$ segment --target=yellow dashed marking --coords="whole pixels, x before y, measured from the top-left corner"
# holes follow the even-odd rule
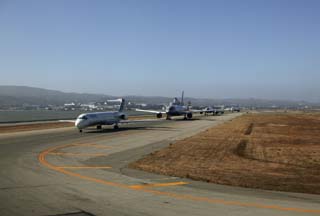
[[[160,183],[150,184],[134,185],[130,186],[130,188],[136,189],[140,189],[150,187],[166,187],[170,186],[185,185],[189,183],[186,182],[171,182],[167,183]]]
[[[109,169],[113,167],[107,166],[57,166],[58,169]]]
[[[89,167],[63,166],[59,167],[52,164],[48,162],[45,158],[49,153],[56,151],[60,149],[77,145],[83,145],[81,144],[67,144],[69,145],[58,146],[47,149],[40,153],[38,157],[39,162],[45,166],[51,169],[64,174],[75,177],[85,180],[114,187],[130,189],[134,190],[141,191],[155,195],[175,198],[176,199],[193,201],[198,202],[203,202],[215,204],[222,204],[232,206],[253,207],[263,209],[270,209],[283,211],[288,212],[296,212],[305,213],[320,214],[320,209],[306,209],[302,208],[288,207],[277,205],[268,205],[259,203],[255,203],[234,201],[197,196],[187,194],[170,192],[148,189],[148,187],[143,187],[143,185],[132,185],[132,186],[120,183],[103,180],[73,172],[66,170],[69,169],[85,169],[90,168],[99,169],[104,167]],[[153,185],[162,185],[160,184],[150,184],[150,187],[156,187]],[[106,166],[103,168],[112,168]],[[165,184],[171,184],[169,183],[162,183]]]
[[[97,148],[103,149],[106,148],[112,148],[112,147],[104,145],[94,144],[73,144],[67,147],[85,146]]]
[[[51,155],[55,155],[68,156],[105,156],[108,154],[96,153],[75,153],[59,152],[51,152],[47,154]]]

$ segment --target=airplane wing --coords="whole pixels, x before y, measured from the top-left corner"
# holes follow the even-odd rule
[[[59,122],[64,122],[75,123],[76,120],[59,120]]]
[[[162,114],[166,114],[166,112],[165,111],[161,111],[149,110],[135,109],[135,111],[143,112],[147,112],[156,114],[161,113]]]
[[[156,122],[165,121],[165,119],[146,119],[144,120],[123,120],[119,121],[120,124],[124,124],[137,123],[143,123],[152,122]]]
[[[205,112],[205,110],[188,110],[193,113],[198,113]]]

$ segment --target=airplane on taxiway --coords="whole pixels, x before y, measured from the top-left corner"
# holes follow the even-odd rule
[[[75,121],[62,120],[60,121],[69,122],[74,122],[76,127],[80,130],[78,131],[80,132],[84,131],[82,130],[88,127],[95,126],[98,130],[102,129],[102,125],[113,125],[113,129],[118,129],[120,124],[136,123],[140,123],[153,121],[155,120],[128,120],[127,115],[124,111],[125,103],[125,99],[121,98],[121,99],[112,100],[108,100],[108,102],[120,102],[120,106],[118,111],[99,112],[91,113],[84,113],[79,115]]]
[[[215,107],[210,106],[206,107],[203,110],[202,108],[202,112],[199,113],[202,114],[204,113],[207,117],[208,114],[212,113],[212,115],[217,115],[221,114],[220,115],[224,114],[224,108],[220,106],[219,107]]]
[[[185,120],[190,119],[192,119],[193,115],[193,113],[197,113],[204,112],[201,110],[193,110],[189,109],[189,106],[185,106],[184,103],[184,91],[182,91],[181,101],[180,102],[178,98],[174,98],[173,102],[170,103],[168,107],[167,105],[165,111],[147,110],[140,109],[136,109],[136,111],[153,113],[157,115],[155,116],[158,118],[162,118],[163,114],[165,114],[167,120],[171,120],[171,117],[174,116],[184,116],[184,118]]]

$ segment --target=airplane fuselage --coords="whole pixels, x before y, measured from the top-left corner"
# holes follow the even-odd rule
[[[117,124],[122,120],[126,119],[126,114],[122,112],[112,111],[114,112],[104,112],[88,113],[80,114],[76,120],[75,125],[79,130],[83,129],[87,127],[93,126],[110,125]]]
[[[174,99],[166,108],[165,113],[164,111],[148,110],[136,109],[136,111],[144,112],[155,113],[157,118],[162,118],[162,115],[165,114],[167,115],[167,119],[170,120],[172,116],[184,116],[184,119],[191,119],[193,115],[193,111],[191,110],[189,110],[189,106],[185,106],[183,100],[184,102],[184,92],[182,92],[181,102],[178,98],[174,98]]]
[[[186,106],[176,105],[173,105],[169,106],[167,110],[167,114],[171,116],[177,116],[184,115],[189,112]]]
[[[166,112],[167,116],[167,119],[170,119],[171,116],[183,116],[181,115],[185,116],[185,118],[191,119],[192,117],[192,112],[188,110],[188,107],[183,105],[171,105],[167,108]]]

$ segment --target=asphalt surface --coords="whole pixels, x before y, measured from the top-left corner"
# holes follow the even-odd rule
[[[215,125],[230,120],[240,114],[229,114],[225,116],[200,118],[199,120],[185,121],[178,120],[125,125],[119,130],[115,131],[108,127],[102,131],[90,130],[81,134],[75,128],[65,128],[5,134],[0,134],[0,215],[77,215],[320,215],[320,196],[316,195],[257,190],[218,185],[178,178],[153,174],[127,168],[129,163],[143,156],[168,145],[176,140],[186,138]]]

